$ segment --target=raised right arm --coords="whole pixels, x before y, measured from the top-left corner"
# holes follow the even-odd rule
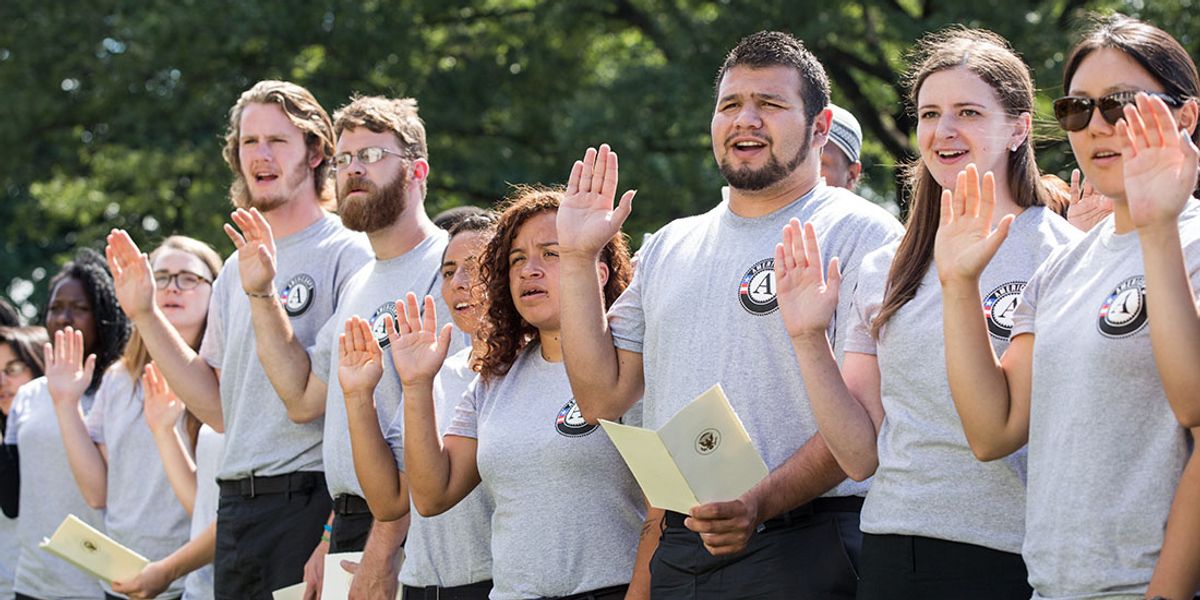
[[[196,353],[168,321],[155,302],[155,286],[148,257],[140,251],[124,230],[113,230],[107,238],[106,254],[121,307],[136,327],[146,347],[172,388],[178,390],[178,396],[197,417],[215,430],[223,431],[218,372]]]
[[[630,213],[634,191],[625,192],[615,210],[613,205],[618,179],[618,156],[605,144],[598,150],[588,148],[582,161],[576,161],[571,172],[565,197],[556,216],[560,254],[561,333],[564,359],[572,389],[582,415],[590,424],[602,419],[618,420],[642,395],[644,386],[642,354],[615,348],[606,318],[600,273],[597,267],[602,249],[613,237],[620,234],[620,227]]]

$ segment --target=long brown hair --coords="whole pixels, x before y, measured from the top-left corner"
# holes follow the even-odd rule
[[[1008,115],[1015,118],[1021,114],[1034,112],[1034,88],[1029,68],[1002,37],[990,31],[955,26],[930,34],[918,41],[907,79],[911,106],[916,108],[921,87],[930,74],[960,67],[968,69],[991,87]],[[934,243],[940,219],[940,200],[942,189],[922,160],[918,159],[906,167],[911,206],[906,228],[889,271],[887,290],[879,313],[871,325],[871,334],[877,338],[886,322],[914,297],[932,261]],[[1045,205],[1048,192],[1041,181],[1034,155],[1032,136],[1027,135],[1017,149],[1008,154],[1007,182],[1015,203],[1022,208]]]
[[[507,373],[519,354],[537,335],[537,329],[522,318],[513,301],[509,280],[510,269],[509,254],[514,240],[523,224],[533,217],[546,212],[556,213],[564,194],[563,187],[519,186],[500,207],[494,234],[480,257],[480,278],[486,290],[487,311],[482,328],[485,350],[474,366],[485,380],[501,377]],[[622,232],[608,241],[601,253],[600,261],[607,266],[609,274],[603,290],[605,306],[609,306],[626,288],[632,276],[628,244]]]
[[[39,326],[17,326],[15,327],[0,327],[0,344],[8,345],[18,360],[26,365],[30,370],[34,379],[41,377],[45,374],[44,354],[43,349],[50,340],[46,328]]]

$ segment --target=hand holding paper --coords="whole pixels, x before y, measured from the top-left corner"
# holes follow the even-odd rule
[[[148,560],[108,537],[84,522],[74,515],[68,515],[51,537],[40,544],[42,549],[61,558],[86,573],[111,585],[114,580],[129,580],[135,578],[149,564]]]

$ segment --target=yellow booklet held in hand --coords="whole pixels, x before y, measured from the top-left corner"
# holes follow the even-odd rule
[[[698,504],[735,500],[768,475],[768,469],[718,383],[690,402],[657,431],[602,420],[601,424],[629,467],[652,506],[685,514]]]
[[[44,539],[39,546],[44,550],[66,561],[82,571],[111,585],[114,580],[124,581],[137,577],[149,562],[149,560],[110,538],[73,515],[68,515],[49,539]]]

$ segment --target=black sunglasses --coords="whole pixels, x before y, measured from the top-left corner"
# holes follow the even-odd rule
[[[1069,132],[1081,131],[1087,127],[1091,119],[1093,108],[1099,108],[1101,115],[1109,125],[1115,125],[1123,116],[1123,106],[1134,103],[1138,90],[1128,90],[1111,93],[1096,99],[1084,96],[1066,96],[1056,99],[1053,104],[1055,116],[1061,128]],[[1184,102],[1173,96],[1156,92],[1145,92],[1150,96],[1161,98],[1169,107],[1176,108],[1183,106]]]

